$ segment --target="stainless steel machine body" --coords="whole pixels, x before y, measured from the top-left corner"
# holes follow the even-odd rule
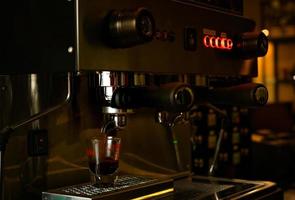
[[[244,33],[255,32],[255,22],[234,13],[221,11],[200,5],[191,1],[165,0],[160,2],[155,0],[141,0],[107,1],[75,0],[62,1],[56,0],[42,4],[36,0],[25,1],[19,0],[13,3],[5,1],[6,11],[3,20],[5,36],[2,41],[1,50],[1,73],[53,72],[94,70],[123,71],[163,73],[195,73],[205,75],[246,75],[253,76],[257,75],[256,60],[256,55],[265,53],[264,43],[255,43],[257,37]],[[250,55],[247,60],[243,58]]]
[[[115,131],[122,139],[122,151],[120,161],[120,170],[125,173],[164,178],[178,178],[189,175],[191,167],[190,143],[191,129],[188,110],[195,104],[217,98],[224,90],[210,90],[209,97],[200,92],[199,86],[210,88],[207,81],[211,76],[231,80],[235,78],[250,78],[257,75],[257,56],[263,56],[267,51],[267,38],[260,33],[255,33],[255,22],[241,15],[241,1],[232,1],[232,5],[240,2],[237,9],[220,8],[196,1],[182,0],[112,0],[106,1],[84,0],[54,0],[45,2],[36,0],[4,1],[4,16],[1,20],[5,37],[1,38],[0,55],[0,71],[2,84],[1,99],[7,104],[7,108],[0,108],[6,115],[1,117],[1,128],[4,133],[12,127],[15,132],[11,136],[7,147],[4,171],[4,199],[40,199],[42,191],[88,182],[89,176],[86,156],[84,152],[86,141],[99,133]],[[48,133],[48,153],[44,155],[31,155],[23,150],[29,142],[28,133],[29,129],[46,129]],[[244,90],[245,104],[266,104],[267,92],[252,85]],[[237,91],[241,89],[235,87],[225,91],[230,95],[235,95],[234,102],[240,101]],[[32,127],[26,125],[42,116],[39,122]],[[69,104],[61,108],[64,102],[71,100]],[[177,87],[167,87],[167,85],[176,83]],[[221,97],[218,102],[229,100]],[[119,101],[113,101],[116,94]]]

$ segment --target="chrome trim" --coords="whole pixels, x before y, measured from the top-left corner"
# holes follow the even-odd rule
[[[76,34],[76,46],[74,46],[75,49],[74,50],[76,54],[76,71],[79,71],[80,67],[80,58],[79,60],[80,56],[79,57],[80,52],[79,49],[80,49],[79,45],[80,43],[79,36],[80,38],[79,31],[79,0],[75,0],[75,16],[76,24],[75,22],[76,26],[75,28]]]
[[[140,200],[149,199],[153,197],[155,197],[166,194],[173,192],[174,192],[174,188],[171,188],[157,192],[146,195],[139,197],[131,199],[132,200]]]
[[[13,130],[23,126],[36,120],[37,120],[42,117],[62,107],[66,104],[70,102],[71,96],[71,73],[68,73],[67,76],[67,86],[68,84],[67,91],[67,95],[64,101],[61,103],[55,106],[49,108],[42,112],[35,114],[28,119],[26,119],[8,127],[11,128]]]

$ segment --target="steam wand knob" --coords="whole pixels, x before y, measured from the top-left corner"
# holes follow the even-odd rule
[[[262,32],[249,32],[241,34],[236,40],[235,45],[235,46],[237,53],[243,57],[248,58],[252,58],[261,57],[265,56],[268,50],[268,39],[266,35]]]

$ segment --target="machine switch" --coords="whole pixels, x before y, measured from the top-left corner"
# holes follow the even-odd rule
[[[196,51],[197,47],[197,32],[195,28],[185,28],[184,33],[184,49],[190,51]]]
[[[47,130],[43,129],[38,129],[36,130],[30,130],[28,134],[28,142],[27,140],[28,148],[28,155],[31,156],[41,156],[48,155],[48,134]]]

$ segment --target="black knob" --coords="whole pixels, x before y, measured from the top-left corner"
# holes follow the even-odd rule
[[[125,48],[130,47],[148,42],[152,40],[155,32],[155,21],[151,13],[145,8],[141,8],[134,10],[114,10],[109,13],[106,19],[106,32],[105,37],[108,44],[115,48]]]
[[[237,51],[241,56],[249,58],[265,56],[268,50],[268,39],[266,35],[262,32],[250,32],[248,33],[244,33],[240,36],[238,37],[236,42],[235,47]]]
[[[258,85],[253,91],[253,99],[256,104],[256,105],[260,105],[262,106],[266,104],[268,100],[268,91],[266,87],[262,85]]]
[[[194,100],[193,92],[192,91],[189,87],[184,86],[179,88],[175,91],[174,98],[172,98],[172,102],[174,102],[173,104],[178,106],[189,107],[191,106]]]

